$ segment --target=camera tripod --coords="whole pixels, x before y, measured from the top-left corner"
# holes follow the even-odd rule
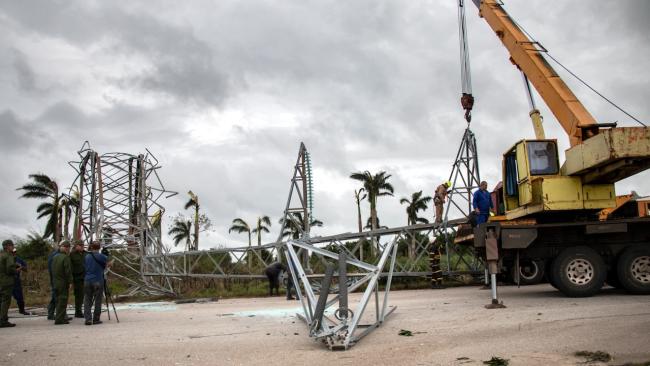
[[[109,301],[112,306],[112,308],[118,324],[120,322],[116,310],[112,296],[112,295],[108,286],[108,282],[105,276],[104,278],[104,295],[106,303],[108,317],[109,321],[111,319],[110,312]]]

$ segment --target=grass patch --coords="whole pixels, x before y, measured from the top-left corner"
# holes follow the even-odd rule
[[[484,361],[483,360],[483,364],[490,366],[507,366],[509,365],[509,361],[508,359],[504,359],[499,357],[493,356],[490,360]]]
[[[582,357],[585,358],[586,362],[608,362],[612,359],[611,355],[606,352],[602,351],[594,351],[596,352],[588,351],[579,351],[574,353],[574,355],[578,357]]]

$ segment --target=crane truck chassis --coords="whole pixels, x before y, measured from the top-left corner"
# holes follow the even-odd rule
[[[613,219],[605,221],[594,221],[538,223],[524,220],[516,221],[491,222],[480,225],[474,229],[474,245],[478,252],[485,256],[486,245],[495,245],[501,271],[511,275],[514,281],[523,284],[540,283],[545,276],[551,285],[569,297],[586,297],[598,293],[605,283],[617,288],[624,288],[631,293],[640,294],[650,294],[650,217]],[[489,232],[496,239],[489,244]]]

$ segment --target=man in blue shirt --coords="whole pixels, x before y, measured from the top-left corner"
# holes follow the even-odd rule
[[[474,192],[473,197],[472,204],[474,209],[477,214],[477,224],[481,224],[487,222],[490,212],[493,207],[493,205],[490,193],[487,190],[487,181],[481,181],[479,190]]]
[[[104,280],[104,271],[109,265],[107,256],[99,252],[100,246],[99,241],[93,241],[89,247],[90,252],[87,253],[84,259],[85,268],[84,287],[84,311],[85,325],[99,324],[103,323],[100,319],[103,297],[105,281]],[[91,308],[94,304],[94,311],[91,315]]]

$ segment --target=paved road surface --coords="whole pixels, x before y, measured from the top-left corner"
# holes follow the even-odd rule
[[[56,326],[42,318],[13,318],[18,327],[0,330],[0,365],[266,365],[478,365],[494,356],[510,359],[510,365],[576,365],[585,360],[572,356],[577,350],[606,351],[615,358],[608,364],[619,365],[632,361],[650,361],[650,296],[632,296],[610,289],[593,298],[579,299],[564,298],[547,284],[527,287],[502,287],[500,293],[507,309],[489,310],[483,307],[489,300],[489,291],[468,287],[434,290],[396,291],[391,293],[391,304],[398,307],[387,322],[346,352],[333,352],[309,338],[306,326],[295,317],[297,302],[288,302],[281,298],[232,299],[209,303],[180,304],[166,303],[140,304],[118,304],[119,324],[103,315],[104,324],[85,327],[80,319],[74,319],[71,325]],[[401,328],[418,333],[411,337],[397,336]],[[357,295],[350,300],[352,307]]]

